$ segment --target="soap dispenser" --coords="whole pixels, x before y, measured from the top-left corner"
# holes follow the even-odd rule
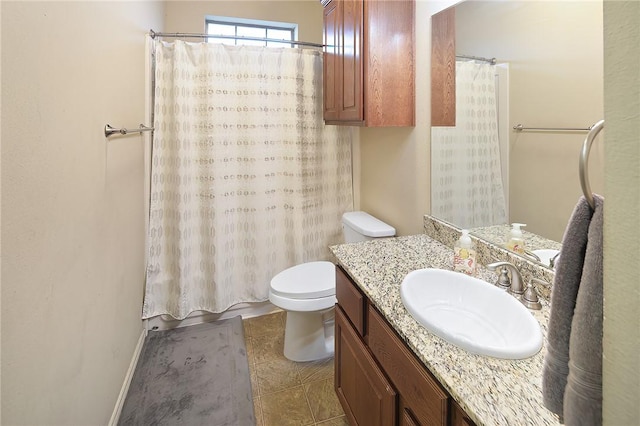
[[[524,254],[525,250],[525,243],[523,234],[521,228],[522,227],[526,226],[526,224],[517,223],[513,223],[509,235],[506,246],[507,249],[520,254]]]
[[[469,235],[469,230],[464,229],[461,236],[454,246],[454,263],[453,261],[454,271],[464,273],[468,275],[475,276],[476,270],[476,252],[474,248],[473,243]]]

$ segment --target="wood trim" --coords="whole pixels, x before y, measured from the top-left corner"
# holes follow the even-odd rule
[[[455,52],[455,8],[451,7],[432,16],[431,76],[431,126],[455,126],[456,120]]]

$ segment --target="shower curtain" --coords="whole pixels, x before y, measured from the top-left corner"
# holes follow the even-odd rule
[[[432,127],[432,192],[432,215],[463,228],[469,228],[506,223],[505,195],[502,182],[498,133],[497,106],[495,75],[495,66],[490,64],[458,61],[456,65],[456,127]]]
[[[305,261],[328,259],[328,246],[341,241],[341,213],[352,209],[351,131],[340,126],[324,126],[322,116],[322,52],[308,49],[253,47],[176,41],[172,43],[155,42],[156,74],[148,258],[143,318],[166,314],[181,320],[194,311],[222,312],[236,303],[267,300],[270,278],[285,268]]]

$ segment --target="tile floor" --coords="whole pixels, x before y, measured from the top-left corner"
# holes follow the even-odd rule
[[[251,378],[257,426],[348,426],[343,410],[335,394],[333,382],[334,374],[333,358],[322,361],[298,363],[287,360],[283,354],[285,312],[280,312],[243,321]]]

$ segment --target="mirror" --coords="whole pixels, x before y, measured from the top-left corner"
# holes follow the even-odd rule
[[[483,66],[464,67],[468,62],[456,61],[440,69],[456,70],[454,80],[448,84],[434,81],[442,76],[432,63],[432,114],[447,96],[454,101],[454,108],[444,108],[450,118],[455,117],[455,126],[432,119],[431,151],[431,214],[460,228],[472,228],[472,234],[504,247],[511,222],[527,223],[524,233],[529,250],[558,249],[566,226],[574,207],[581,195],[578,159],[588,128],[603,117],[603,22],[601,1],[579,2],[482,1],[465,1],[432,17],[432,60],[434,64],[448,56],[436,50],[440,46],[454,47],[450,57],[460,55],[496,59],[498,64],[493,66],[481,61],[472,61]],[[603,136],[598,136],[593,144],[589,160],[590,180],[593,191],[603,195]],[[524,127],[549,130],[513,130],[518,123]],[[439,26],[438,19],[448,14],[447,23]],[[486,116],[491,119],[486,122],[478,118]],[[487,110],[479,109],[483,105],[490,105]],[[469,87],[481,80],[479,87]],[[445,40],[452,33],[454,40]],[[484,96],[488,89],[493,95]]]

